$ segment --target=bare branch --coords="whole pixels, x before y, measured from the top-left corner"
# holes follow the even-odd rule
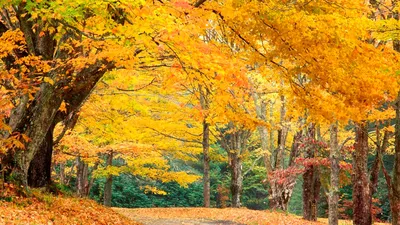
[[[193,143],[202,144],[202,142],[193,140],[189,140],[173,136],[159,131],[155,129],[150,127],[145,127],[147,128],[156,132],[156,133],[169,138],[184,142]]]
[[[151,82],[139,88],[133,89],[126,89],[118,88],[117,86],[117,90],[121,91],[132,92],[138,91],[146,88],[151,85],[156,81],[156,77],[154,77],[151,81]]]

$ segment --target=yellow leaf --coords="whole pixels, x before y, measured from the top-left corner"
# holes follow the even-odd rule
[[[54,80],[49,77],[44,77],[43,81],[52,85],[54,85]]]

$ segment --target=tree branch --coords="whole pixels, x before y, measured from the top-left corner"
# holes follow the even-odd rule
[[[145,127],[147,128],[156,132],[156,133],[169,138],[184,142],[193,143],[202,144],[202,142],[193,140],[189,140],[173,136],[159,131],[155,129],[150,127]]]
[[[151,85],[156,81],[156,77],[154,77],[151,81],[151,82],[139,88],[133,89],[126,89],[118,88],[117,86],[117,90],[121,91],[132,92],[138,91],[143,89]]]

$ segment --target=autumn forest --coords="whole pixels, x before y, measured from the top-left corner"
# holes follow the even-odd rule
[[[357,225],[386,224],[400,225],[400,2],[395,0],[0,0],[0,224],[219,224],[353,224]]]

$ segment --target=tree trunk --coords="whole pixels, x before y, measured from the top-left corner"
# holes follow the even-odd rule
[[[355,133],[356,131],[355,149],[353,157],[353,173],[352,177],[353,189],[353,223],[359,225],[368,225],[372,224],[371,209],[371,198],[370,187],[368,177],[368,170],[367,166],[368,154],[368,128],[366,123],[360,123],[356,124]]]
[[[84,197],[88,196],[87,188],[88,184],[88,166],[78,155],[77,160],[77,174],[76,179],[77,179],[76,183],[76,187],[77,195],[80,197]]]
[[[337,138],[338,129],[336,124],[332,124],[330,128],[330,166],[331,164],[330,172],[330,187],[328,197],[328,202],[329,206],[328,217],[329,225],[338,225],[338,212],[339,190],[339,164],[340,150],[338,144],[338,136]]]
[[[20,121],[15,131],[23,133],[29,137],[31,140],[25,143],[25,149],[17,149],[13,155],[11,156],[14,160],[13,164],[7,166],[12,169],[13,177],[18,181],[16,182],[28,187],[28,182],[36,187],[46,185],[49,181],[50,174],[48,174],[48,169],[50,168],[52,148],[52,131],[50,131],[57,111],[61,103],[61,99],[54,89],[54,87],[49,84],[42,84],[38,93],[36,93],[36,99],[40,99],[40,102],[36,100],[29,105],[27,114],[19,115]],[[34,176],[28,181],[28,174]],[[31,162],[36,157],[31,166]]]
[[[389,143],[390,133],[389,131],[385,131],[384,134],[383,139],[381,139],[381,133],[379,128],[379,124],[377,122],[376,127],[376,155],[370,173],[371,178],[370,179],[370,184],[371,198],[377,191],[378,181],[379,177],[379,173],[380,169],[382,166],[381,161],[382,163],[382,156],[386,150],[388,146]]]
[[[65,169],[65,163],[61,163],[59,164],[60,168],[60,182],[63,186],[64,185],[66,184]]]
[[[258,126],[257,129],[260,136],[261,147],[264,153],[263,155],[264,163],[266,170],[267,174],[272,171],[272,167],[270,158],[271,154],[269,150],[268,141],[269,137],[268,136],[268,130],[266,126]],[[259,97],[258,93],[254,90],[253,89],[252,94],[254,103],[256,111],[257,118],[261,120],[262,121],[267,122],[266,113],[267,115],[267,106],[266,102]],[[251,84],[252,83],[251,79],[249,79]]]
[[[286,141],[288,130],[285,119],[286,113],[285,98],[282,94],[281,99],[280,119],[280,125],[281,127],[278,131],[278,148],[276,152],[276,156],[274,169],[280,169],[284,168],[284,154]]]
[[[241,205],[241,197],[243,181],[242,170],[242,166],[240,157],[241,156],[236,153],[231,153],[230,161],[231,173],[231,185],[232,203],[232,207],[239,208]]]
[[[392,201],[391,199],[392,207],[391,205],[392,211],[392,220],[393,218],[392,224],[396,225],[400,225],[400,93],[399,91],[398,97],[395,104],[396,115],[395,122],[395,160],[393,172],[392,193]],[[400,45],[400,42],[396,44]]]
[[[51,166],[53,146],[53,135],[54,125],[53,123],[47,132],[46,136],[41,146],[39,152],[38,150],[30,164],[28,172],[28,185],[31,187],[43,187],[49,185],[51,181]]]
[[[203,201],[204,207],[210,207],[210,164],[209,149],[210,145],[209,143],[210,125],[207,121],[207,115],[206,115],[203,120],[203,133],[202,138],[203,158]],[[200,104],[203,110],[208,110],[209,108],[209,104],[207,96],[208,92],[206,86],[204,89],[202,85],[199,85],[200,100]]]
[[[319,177],[319,171],[317,166],[309,166],[306,171],[303,175],[303,218],[307,220],[314,221],[318,220],[317,219],[317,208],[318,204],[320,187],[321,185]]]
[[[110,207],[111,207],[112,193],[112,184],[113,178],[112,174],[109,174],[106,179],[106,182],[104,188],[104,205]],[[106,165],[108,166],[106,167],[112,166],[113,154],[112,150],[108,155]]]
[[[288,210],[288,205],[293,192],[294,187],[296,183],[297,174],[293,174],[295,175],[278,178],[270,177],[269,182],[270,187],[269,190],[269,208],[281,210],[286,211]],[[293,139],[292,149],[291,150],[289,163],[289,167],[293,165],[297,156],[299,152],[300,144],[303,135],[302,131],[298,131]],[[284,178],[282,183],[281,178]]]
[[[251,133],[250,131],[245,129],[236,127],[233,123],[229,123],[225,131],[220,130],[220,138],[221,144],[224,149],[228,155],[229,166],[231,171],[231,183],[232,207],[241,207],[241,197],[243,182],[242,163],[241,158],[247,150],[247,143]]]
[[[203,124],[203,138],[202,142],[203,152],[203,189],[204,207],[210,207],[210,168],[209,147],[209,134],[210,132],[209,127],[210,125],[204,119]]]
[[[319,171],[318,166],[314,165],[306,167],[306,171],[303,175],[303,218],[307,220],[313,221],[317,221],[317,208],[319,197],[320,186],[321,186],[319,175]],[[315,157],[316,147],[312,145],[307,147],[306,157],[311,159]],[[307,133],[308,138],[315,140],[315,125],[311,124],[308,130],[308,135]]]

